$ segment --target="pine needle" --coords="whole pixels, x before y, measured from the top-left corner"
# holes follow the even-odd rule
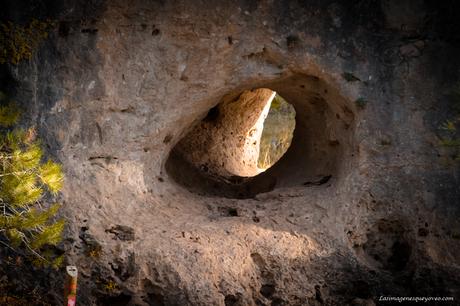
[[[10,242],[13,247],[18,247],[22,242],[22,237],[21,232],[16,229],[12,228],[14,229],[9,229],[7,232],[7,236]]]
[[[62,264],[64,256],[59,256],[47,246],[55,245],[61,241],[65,222],[60,220],[56,222],[52,220],[59,210],[60,204],[53,204],[48,208],[42,208],[40,201],[48,190],[53,196],[62,188],[63,180],[62,166],[50,160],[43,162],[43,153],[34,129],[30,128],[26,130],[15,128],[0,135],[0,202],[3,206],[0,210],[0,232],[7,240],[0,242],[13,249],[22,247],[35,257],[42,265],[57,267]],[[0,107],[0,126],[8,127],[16,123],[19,116],[19,111],[13,102]],[[6,97],[0,92],[0,99],[3,103]],[[48,251],[52,253],[47,255]]]
[[[39,187],[36,186],[36,177],[31,173],[21,173],[21,174],[5,176],[2,180],[2,198],[4,198],[14,206],[23,206],[34,202],[38,200],[42,196],[43,190]]]
[[[31,144],[33,145],[29,145],[27,149],[23,151],[21,150],[16,150],[13,152],[12,167],[13,171],[20,171],[26,169],[31,169],[36,168],[39,166],[43,153],[40,147],[35,144]]]
[[[50,225],[45,227],[45,228],[41,233],[36,236],[34,240],[30,243],[31,248],[36,250],[46,244],[51,245],[55,245],[61,241],[62,239],[62,234],[64,227],[65,223],[64,220],[60,220]]]
[[[42,225],[48,222],[57,212],[60,207],[60,204],[54,204],[48,209],[39,212],[35,209],[31,209],[26,215],[20,218],[18,224],[15,224],[17,227],[23,230],[29,230]]]
[[[57,193],[62,187],[63,179],[62,166],[49,160],[39,168],[39,176],[41,180],[48,188],[53,194]]]

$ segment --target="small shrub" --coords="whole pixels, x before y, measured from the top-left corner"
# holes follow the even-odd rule
[[[91,258],[96,259],[100,258],[102,254],[102,247],[98,244],[92,244],[90,245],[89,245],[86,251],[88,257],[89,256]]]
[[[24,26],[16,24],[10,21],[0,24],[0,64],[10,63],[16,65],[22,60],[31,58],[35,49],[39,46],[42,41],[48,37],[48,30],[56,25],[52,20],[40,21],[36,19],[33,19],[28,25]]]
[[[104,285],[104,290],[109,293],[111,293],[115,291],[119,290],[119,287],[117,283],[112,280],[108,280]]]
[[[440,138],[440,145],[448,150],[452,161],[456,162],[460,162],[460,137],[458,131],[459,131],[460,117],[460,86],[459,86],[453,90],[451,94],[451,109],[454,114],[440,126],[441,137]]]

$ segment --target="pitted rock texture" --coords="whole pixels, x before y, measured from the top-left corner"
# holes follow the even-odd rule
[[[73,1],[8,2],[0,16],[20,22],[32,16],[57,19],[59,26],[30,61],[13,67],[2,67],[2,83],[27,110],[25,121],[35,124],[50,154],[63,163],[66,175],[61,215],[69,220],[62,247],[67,253],[67,262],[78,266],[80,273],[78,299],[80,305],[363,305],[377,303],[380,296],[459,296],[459,198],[458,167],[441,163],[450,156],[439,146],[438,127],[449,116],[449,92],[459,79],[459,36],[456,32],[458,5],[416,1],[403,1],[411,14],[400,14],[400,1],[142,1]],[[271,88],[292,104],[296,111],[296,128],[290,149],[275,166],[251,180],[220,185],[184,166],[171,150],[224,96],[237,97],[246,89]],[[58,287],[59,271],[41,276],[41,287],[61,304],[63,289]],[[419,52],[406,52],[405,45],[413,43]],[[362,97],[367,102],[363,110],[354,102]],[[24,271],[25,287],[40,277],[28,278]]]
[[[264,123],[271,108],[272,101],[276,94],[273,90],[265,88],[244,91],[236,100],[226,101],[211,109],[206,118],[181,140],[177,147],[178,152],[191,164],[198,168],[204,168],[203,171],[216,175],[226,177],[238,176],[243,177],[251,177],[263,172],[264,168],[259,168],[259,159],[261,139],[265,127]]]

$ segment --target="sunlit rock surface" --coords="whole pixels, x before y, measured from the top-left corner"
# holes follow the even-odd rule
[[[191,164],[198,168],[202,168],[211,174],[226,177],[236,176],[245,177],[253,177],[266,169],[258,165],[261,137],[265,127],[264,123],[269,112],[272,101],[276,94],[273,90],[265,88],[244,91],[236,100],[223,102],[209,112],[207,117],[179,142],[178,149],[183,157]]]

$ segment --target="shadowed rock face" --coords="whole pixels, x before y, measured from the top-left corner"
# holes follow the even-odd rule
[[[64,242],[57,251],[66,251],[68,263],[79,267],[78,304],[85,305],[341,305],[372,303],[382,296],[459,296],[460,198],[457,167],[441,161],[451,161],[449,150],[439,147],[439,127],[453,113],[449,93],[459,79],[458,2],[407,1],[401,6],[398,1],[242,1],[72,1],[7,1],[0,16],[20,23],[31,17],[56,19],[58,26],[30,61],[14,67],[1,67],[2,88],[27,110],[24,120],[36,125],[48,153],[62,162],[66,175],[61,216],[68,220]],[[244,91],[256,88],[270,88],[289,102],[295,110],[295,130],[288,150],[272,167],[254,177],[217,180],[185,160],[177,145],[209,115],[214,119],[213,107],[235,101]],[[62,304],[61,272],[38,273],[25,265],[11,267],[2,263],[0,275],[7,277],[0,290],[20,296],[38,287],[51,304]]]

